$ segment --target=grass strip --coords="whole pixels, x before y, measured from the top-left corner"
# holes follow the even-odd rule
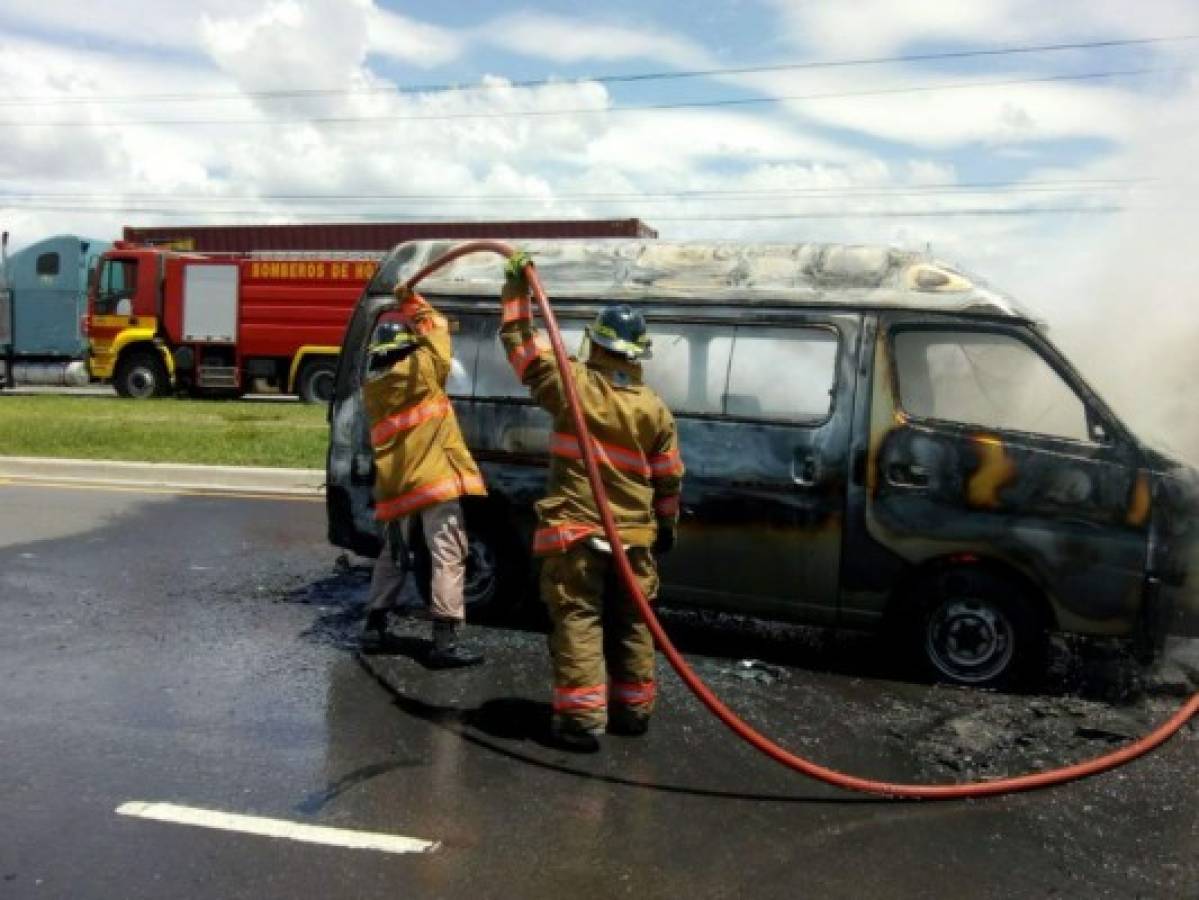
[[[275,467],[324,468],[328,436],[325,407],[288,402],[192,400],[174,399],[131,400],[114,397],[22,396],[0,394],[0,455]]]

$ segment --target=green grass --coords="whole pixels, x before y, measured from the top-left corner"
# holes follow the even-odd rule
[[[206,401],[173,399],[129,400],[113,397],[18,396],[0,394],[0,455],[281,467],[324,468],[328,434],[325,407],[286,402]]]

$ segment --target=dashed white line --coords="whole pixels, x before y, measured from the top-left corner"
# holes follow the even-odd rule
[[[432,852],[439,847],[439,842],[382,833],[349,830],[184,806],[163,802],[129,801],[115,809],[116,814],[151,820],[345,848],[371,850],[395,854]]]

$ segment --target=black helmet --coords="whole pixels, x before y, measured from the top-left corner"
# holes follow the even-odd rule
[[[650,354],[651,341],[646,335],[647,330],[645,320],[641,313],[624,304],[607,306],[600,311],[594,323],[587,328],[587,334],[592,342],[616,354],[632,360],[647,358]]]

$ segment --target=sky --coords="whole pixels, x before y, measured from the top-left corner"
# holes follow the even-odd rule
[[[1128,415],[1199,447],[1199,411],[1182,389],[1192,381],[1186,359],[1199,330],[1192,236],[1199,222],[1197,178],[1199,3],[1185,0],[1111,0],[978,0],[954,4],[929,0],[738,0],[734,2],[414,3],[373,0],[114,0],[81,6],[73,0],[7,0],[0,8],[0,122],[0,223],[17,247],[58,232],[114,239],[125,225],[460,218],[641,217],[666,238],[885,243],[924,250],[979,274],[1039,311],[1088,376]],[[991,51],[1098,42],[1108,46],[1013,53]]]

